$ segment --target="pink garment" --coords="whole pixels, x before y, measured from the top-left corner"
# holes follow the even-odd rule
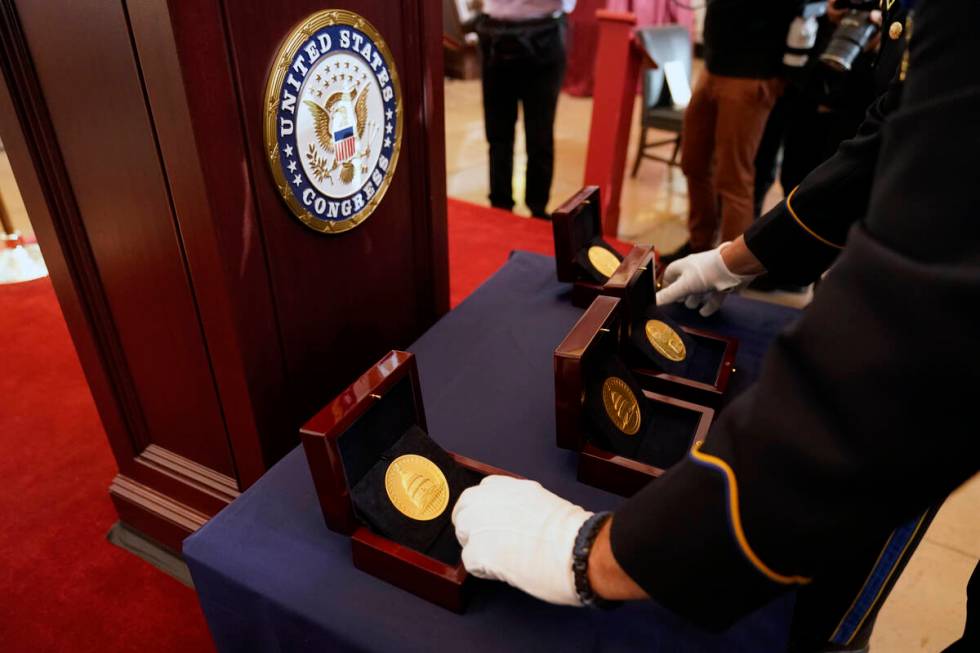
[[[637,16],[637,25],[641,27],[668,24],[681,24],[689,28],[692,24],[692,11],[682,7],[673,0],[608,0],[607,9],[618,11],[625,11],[633,13]],[[689,5],[690,1],[682,0],[680,4]]]
[[[637,17],[637,26],[647,26],[669,24],[680,24],[692,29],[692,11],[681,7],[672,0],[578,0],[577,6],[569,17],[567,67],[563,90],[574,96],[591,96],[593,91],[594,58],[598,39],[598,28],[595,12],[600,9],[606,8],[610,10],[633,12]]]

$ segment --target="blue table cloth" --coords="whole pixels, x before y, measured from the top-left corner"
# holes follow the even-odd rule
[[[632,603],[610,613],[547,605],[499,583],[480,581],[463,616],[446,611],[352,567],[349,539],[326,530],[302,447],[297,447],[245,493],[184,542],[183,550],[215,643],[220,651],[313,651],[358,650],[381,651],[624,651],[645,650],[684,652],[778,651],[785,647],[793,597],[783,598],[754,613],[720,635],[705,634],[652,602]],[[576,454],[555,448],[552,351],[583,312],[570,304],[570,285],[556,282],[553,259],[516,251],[503,268],[409,348],[417,355],[430,435],[445,448],[537,480],[559,494],[592,510],[614,508],[623,499],[576,482]],[[682,323],[709,328],[741,339],[731,393],[739,392],[757,375],[763,355],[775,334],[799,314],[794,310],[731,296],[719,314],[706,320],[679,306],[669,309]]]

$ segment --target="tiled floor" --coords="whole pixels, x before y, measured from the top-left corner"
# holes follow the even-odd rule
[[[935,520],[881,612],[871,644],[875,653],[938,652],[961,634],[965,616],[965,587],[980,554],[980,477],[976,477],[950,497]],[[668,253],[686,240],[686,194],[683,176],[678,169],[667,175],[664,164],[648,161],[643,163],[635,180],[627,178],[622,193],[620,237],[628,241],[651,243]],[[448,80],[446,86],[448,195],[486,205],[488,175],[479,82]],[[556,166],[551,209],[581,188],[591,111],[591,99],[561,96],[556,123]],[[523,195],[524,164],[523,137],[519,128],[514,179],[517,212],[527,216],[527,210],[519,204]],[[631,134],[628,165],[632,164],[638,133]],[[778,201],[780,189],[775,189],[768,203]]]

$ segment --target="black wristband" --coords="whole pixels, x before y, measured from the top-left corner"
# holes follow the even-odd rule
[[[588,579],[588,563],[592,546],[602,526],[612,516],[611,512],[606,511],[593,514],[583,523],[578,532],[574,543],[572,564],[575,586],[578,596],[584,606],[607,609],[618,606],[621,602],[605,600],[595,593]]]

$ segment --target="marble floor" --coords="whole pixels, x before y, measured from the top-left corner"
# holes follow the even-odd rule
[[[940,651],[962,633],[965,616],[965,586],[980,556],[980,475],[955,492],[943,506],[880,613],[872,641],[873,653],[929,653]],[[645,160],[635,180],[627,177],[623,187],[619,238],[627,241],[649,243],[668,253],[685,241],[687,203],[684,179],[679,169],[668,173],[664,164]],[[479,81],[446,80],[447,183],[449,196],[487,205],[488,173]],[[561,95],[555,124],[556,166],[550,208],[554,208],[582,186],[592,99]],[[522,205],[525,164],[523,135],[519,126],[515,149],[514,192],[517,214],[529,214]],[[628,166],[632,165],[638,135],[635,127],[630,139]],[[766,201],[769,206],[780,200],[781,190],[775,187]],[[783,297],[783,303],[804,303],[808,297]]]

